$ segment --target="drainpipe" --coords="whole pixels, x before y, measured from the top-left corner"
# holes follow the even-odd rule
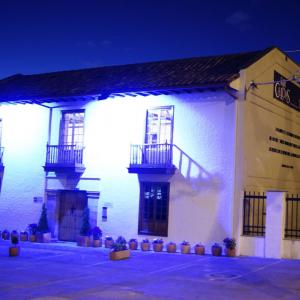
[[[50,144],[51,140],[51,136],[52,120],[52,116],[53,108],[51,107],[49,107],[49,116],[48,131],[48,135],[47,144]]]

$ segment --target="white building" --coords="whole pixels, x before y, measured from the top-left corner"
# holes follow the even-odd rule
[[[300,199],[297,195],[300,191],[300,88],[297,79],[300,67],[276,47],[264,51],[128,65],[31,75],[17,75],[0,80],[0,128],[1,164],[0,229],[23,229],[39,219],[42,201],[46,202],[53,236],[61,240],[74,241],[79,233],[81,211],[87,205],[91,208],[91,224],[100,226],[106,234],[116,237],[121,234],[127,238],[163,237],[165,241],[189,241],[193,244],[200,241],[209,249],[212,244],[228,236],[237,238],[239,254],[272,257],[300,258]]]

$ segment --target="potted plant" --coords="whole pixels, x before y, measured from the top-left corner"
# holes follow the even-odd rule
[[[181,244],[181,253],[184,254],[189,254],[191,249],[190,243],[184,240]]]
[[[153,240],[153,250],[156,252],[161,252],[163,249],[163,243],[164,243],[162,238],[157,238]]]
[[[89,220],[89,209],[90,208],[86,207],[85,208],[83,211],[82,218],[82,222],[80,230],[80,235],[78,238],[77,245],[80,246],[86,247],[90,246],[90,240],[91,228]]]
[[[42,206],[41,216],[40,217],[37,230],[37,241],[40,242],[50,242],[51,240],[51,234],[48,223],[47,214],[47,209],[45,203]]]
[[[129,249],[132,250],[137,250],[138,244],[138,243],[137,239],[133,239],[135,238],[129,240]]]
[[[11,239],[14,235],[15,236],[19,238],[19,234],[17,230],[13,230],[12,232],[11,230]]]
[[[37,227],[38,227],[36,223],[33,223],[28,225],[29,239],[30,242],[36,242],[37,240],[37,235],[36,237],[37,231]]]
[[[149,251],[150,249],[150,243],[149,239],[145,238],[147,239],[143,239],[141,243],[141,250],[144,251]]]
[[[97,226],[96,226],[92,229],[93,243],[93,247],[101,247],[102,245],[102,230]]]
[[[6,229],[2,231],[1,236],[3,240],[9,240],[10,238],[10,232]]]
[[[125,238],[121,236],[119,236],[113,245],[109,256],[111,260],[120,260],[129,258],[130,254],[130,253],[127,247]]]
[[[176,243],[175,243],[171,241],[166,245],[167,252],[170,253],[175,253],[177,248],[177,247]]]
[[[9,255],[10,257],[17,256],[19,255],[20,251],[20,249],[18,245],[19,240],[18,236],[14,235],[12,237],[11,235],[11,240],[12,246],[9,247]]]
[[[104,241],[105,247],[106,248],[112,248],[112,246],[114,243],[114,241],[112,237],[110,236],[106,236]]]
[[[200,255],[204,255],[205,253],[205,248],[203,244],[199,243],[198,243],[194,246],[195,254]]]
[[[222,247],[217,243],[216,243],[212,246],[211,251],[213,256],[221,256],[222,254]]]
[[[28,232],[26,231],[21,231],[20,234],[20,241],[28,241]]]
[[[233,238],[228,238],[228,237],[223,240],[223,242],[225,247],[224,252],[226,256],[232,257],[236,256],[236,240]]]

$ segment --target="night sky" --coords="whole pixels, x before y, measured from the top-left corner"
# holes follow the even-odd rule
[[[0,0],[0,78],[18,73],[27,74],[121,64],[230,53],[264,49],[274,45],[284,50],[300,50],[300,0],[277,1],[273,0],[222,1],[180,0],[105,0],[68,0],[37,1],[29,0]],[[300,63],[300,51],[288,54]]]

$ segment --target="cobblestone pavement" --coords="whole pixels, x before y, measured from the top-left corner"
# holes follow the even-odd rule
[[[137,251],[131,251],[131,259],[120,261],[109,261],[108,256],[108,249],[100,248],[88,248],[78,247],[72,243],[60,243],[42,244],[25,242],[21,243],[21,253],[19,257],[8,257],[8,248],[10,243],[6,241],[0,241],[0,299],[32,299],[36,300],[91,299],[234,299],[252,300],[287,299],[300,299],[300,260],[283,260],[243,257],[229,258],[225,257],[199,256],[192,254],[187,255],[178,253],[174,254]]]

